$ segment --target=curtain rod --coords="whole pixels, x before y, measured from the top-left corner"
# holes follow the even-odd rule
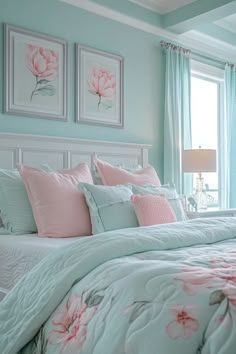
[[[180,46],[175,45],[171,43],[163,41],[160,42],[161,46],[162,47],[166,48],[170,47],[177,48],[185,50],[190,53],[190,55],[204,59],[210,61],[217,63],[224,66],[227,64],[225,61],[217,59],[215,59],[206,55],[203,55],[195,52],[188,49],[183,48]]]
[[[193,56],[198,57],[214,62],[219,64],[225,66],[227,63],[222,60],[212,58],[205,55],[200,54],[193,51],[190,51]]]

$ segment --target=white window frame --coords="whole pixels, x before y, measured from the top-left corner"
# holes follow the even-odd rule
[[[222,137],[220,136],[221,124],[224,118],[224,69],[220,68],[204,63],[195,60],[191,60],[191,76],[201,79],[216,83],[218,86],[218,113],[217,122],[218,130],[217,128],[218,133],[217,140],[217,150],[219,151],[221,147],[222,143]],[[220,187],[221,185],[220,164],[219,158],[219,154],[217,154],[218,178],[218,195],[219,207],[221,207],[221,191]]]

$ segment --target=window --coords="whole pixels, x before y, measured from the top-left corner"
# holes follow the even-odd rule
[[[191,80],[191,111],[192,147],[194,149],[201,147],[205,149],[213,149],[218,150],[218,123],[220,118],[223,87],[223,72],[220,70],[205,64],[193,62]],[[214,173],[203,173],[204,183],[205,189],[209,197],[208,207],[215,207],[219,206],[218,179],[218,172]],[[196,187],[196,182],[197,174],[193,174],[194,178],[193,184],[195,190]]]

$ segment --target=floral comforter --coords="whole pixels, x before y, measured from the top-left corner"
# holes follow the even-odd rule
[[[45,259],[26,275],[0,304],[0,354],[20,353],[25,354],[168,354],[176,353],[187,354],[236,354],[236,218],[220,218],[218,219],[202,219],[166,225],[122,230],[81,239]]]

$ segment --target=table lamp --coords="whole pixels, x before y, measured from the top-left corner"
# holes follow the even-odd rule
[[[210,149],[202,149],[200,146],[199,149],[184,150],[182,156],[182,160],[183,172],[194,173],[198,173],[197,181],[196,186],[196,191],[193,197],[197,204],[197,209],[199,210],[203,209],[207,209],[209,198],[210,196],[205,192],[204,187],[204,178],[202,177],[202,173],[211,172],[216,172],[216,150]]]

